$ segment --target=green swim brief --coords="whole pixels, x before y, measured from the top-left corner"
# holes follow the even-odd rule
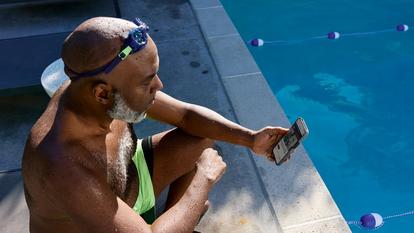
[[[137,169],[138,178],[139,186],[139,191],[137,200],[133,208],[134,211],[143,217],[148,224],[152,224],[156,219],[155,196],[153,186],[152,184],[153,156],[151,136],[142,140],[138,140],[137,145],[136,151],[132,159]]]

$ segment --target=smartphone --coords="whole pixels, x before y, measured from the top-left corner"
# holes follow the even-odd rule
[[[309,131],[305,122],[304,119],[299,117],[291,127],[286,135],[280,139],[280,140],[276,145],[273,150],[273,153],[275,160],[276,165],[280,165],[287,160],[288,157],[300,143],[309,133]]]

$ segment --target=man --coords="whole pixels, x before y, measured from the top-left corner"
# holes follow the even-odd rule
[[[200,217],[208,207],[208,192],[224,173],[226,166],[216,151],[211,148],[215,139],[246,146],[272,160],[271,152],[272,146],[288,130],[281,128],[267,127],[259,131],[252,131],[228,120],[211,110],[177,100],[160,91],[163,86],[157,74],[159,62],[156,46],[147,33],[148,27],[139,20],[132,22],[114,18],[99,17],[85,21],[68,36],[64,42],[61,55],[65,65],[65,72],[71,80],[63,84],[53,96],[44,113],[31,129],[25,148],[22,169],[26,199],[30,212],[30,232],[192,232]],[[175,129],[138,141],[131,126],[146,116],[173,125]],[[154,200],[166,186],[170,186],[165,212],[155,220]]]

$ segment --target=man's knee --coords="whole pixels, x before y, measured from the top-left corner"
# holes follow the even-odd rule
[[[209,148],[212,148],[214,145],[214,140],[207,138],[201,138],[201,144],[200,142],[202,150]]]
[[[198,137],[197,136],[187,135],[189,136],[189,140],[187,145],[191,145],[191,147],[186,150],[190,155],[191,153],[191,159],[187,161],[191,163],[190,167],[192,168],[189,170],[193,170],[195,168],[195,164],[196,162],[199,158],[204,150],[208,148],[212,148],[214,145],[215,141],[211,139]]]
[[[198,156],[200,156],[202,151],[205,149],[213,147],[215,142],[214,140],[208,138],[204,138],[196,136],[191,135],[179,129],[176,130],[181,131],[180,133],[186,135],[185,137],[188,143],[187,145],[191,145],[192,148],[190,149],[194,152],[198,152]]]

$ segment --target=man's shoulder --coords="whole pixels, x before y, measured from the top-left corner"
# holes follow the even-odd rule
[[[48,211],[66,212],[68,206],[79,201],[85,188],[95,188],[102,184],[106,181],[106,176],[99,164],[90,157],[94,156],[83,146],[76,143],[72,143],[56,144],[50,143],[38,147],[36,152],[31,159],[26,161],[26,166],[23,166],[22,172],[25,185],[25,191],[31,197],[30,202],[37,204],[42,203],[42,213],[47,214]]]
[[[88,169],[94,169],[97,163],[94,159],[92,153],[83,146],[81,142],[77,140],[61,141],[55,138],[51,138],[45,137],[40,143],[26,146],[23,162],[23,169],[25,169],[25,164],[29,167],[36,168],[37,172],[43,173],[44,176],[51,177],[58,175],[63,175],[68,172],[71,173],[81,170]]]
[[[30,130],[27,140],[28,146],[31,146],[32,148],[36,148],[42,143],[46,140],[47,140],[54,137],[50,135],[55,135],[54,130],[54,123],[57,119],[56,120],[56,116],[58,105],[53,99],[49,102],[49,103],[44,111],[34,124]]]
[[[68,140],[63,142],[58,142],[54,141],[39,147],[39,152],[43,154],[50,164],[51,167],[63,168],[67,168],[70,164],[73,168],[82,168],[86,169],[95,167],[96,163],[95,161],[97,156],[91,150],[87,149],[81,140]]]
[[[54,145],[49,148],[41,148],[38,153],[42,158],[43,162],[33,164],[40,170],[38,178],[40,183],[44,184],[44,190],[50,191],[49,196],[55,196],[66,192],[69,190],[78,190],[78,188],[84,188],[84,184],[92,180],[102,180],[102,174],[104,174],[102,167],[97,160],[93,158],[95,156],[82,145],[70,143],[63,146]]]
[[[57,200],[58,196],[72,189],[77,188],[72,186],[77,184],[82,179],[87,179],[93,174],[98,174],[96,168],[89,158],[91,153],[80,144],[74,143],[60,143],[55,140],[46,139],[36,146],[25,151],[22,163],[22,174],[25,185],[25,191],[32,197],[32,201],[44,203],[46,197],[52,200]],[[94,170],[96,172],[89,172]]]

